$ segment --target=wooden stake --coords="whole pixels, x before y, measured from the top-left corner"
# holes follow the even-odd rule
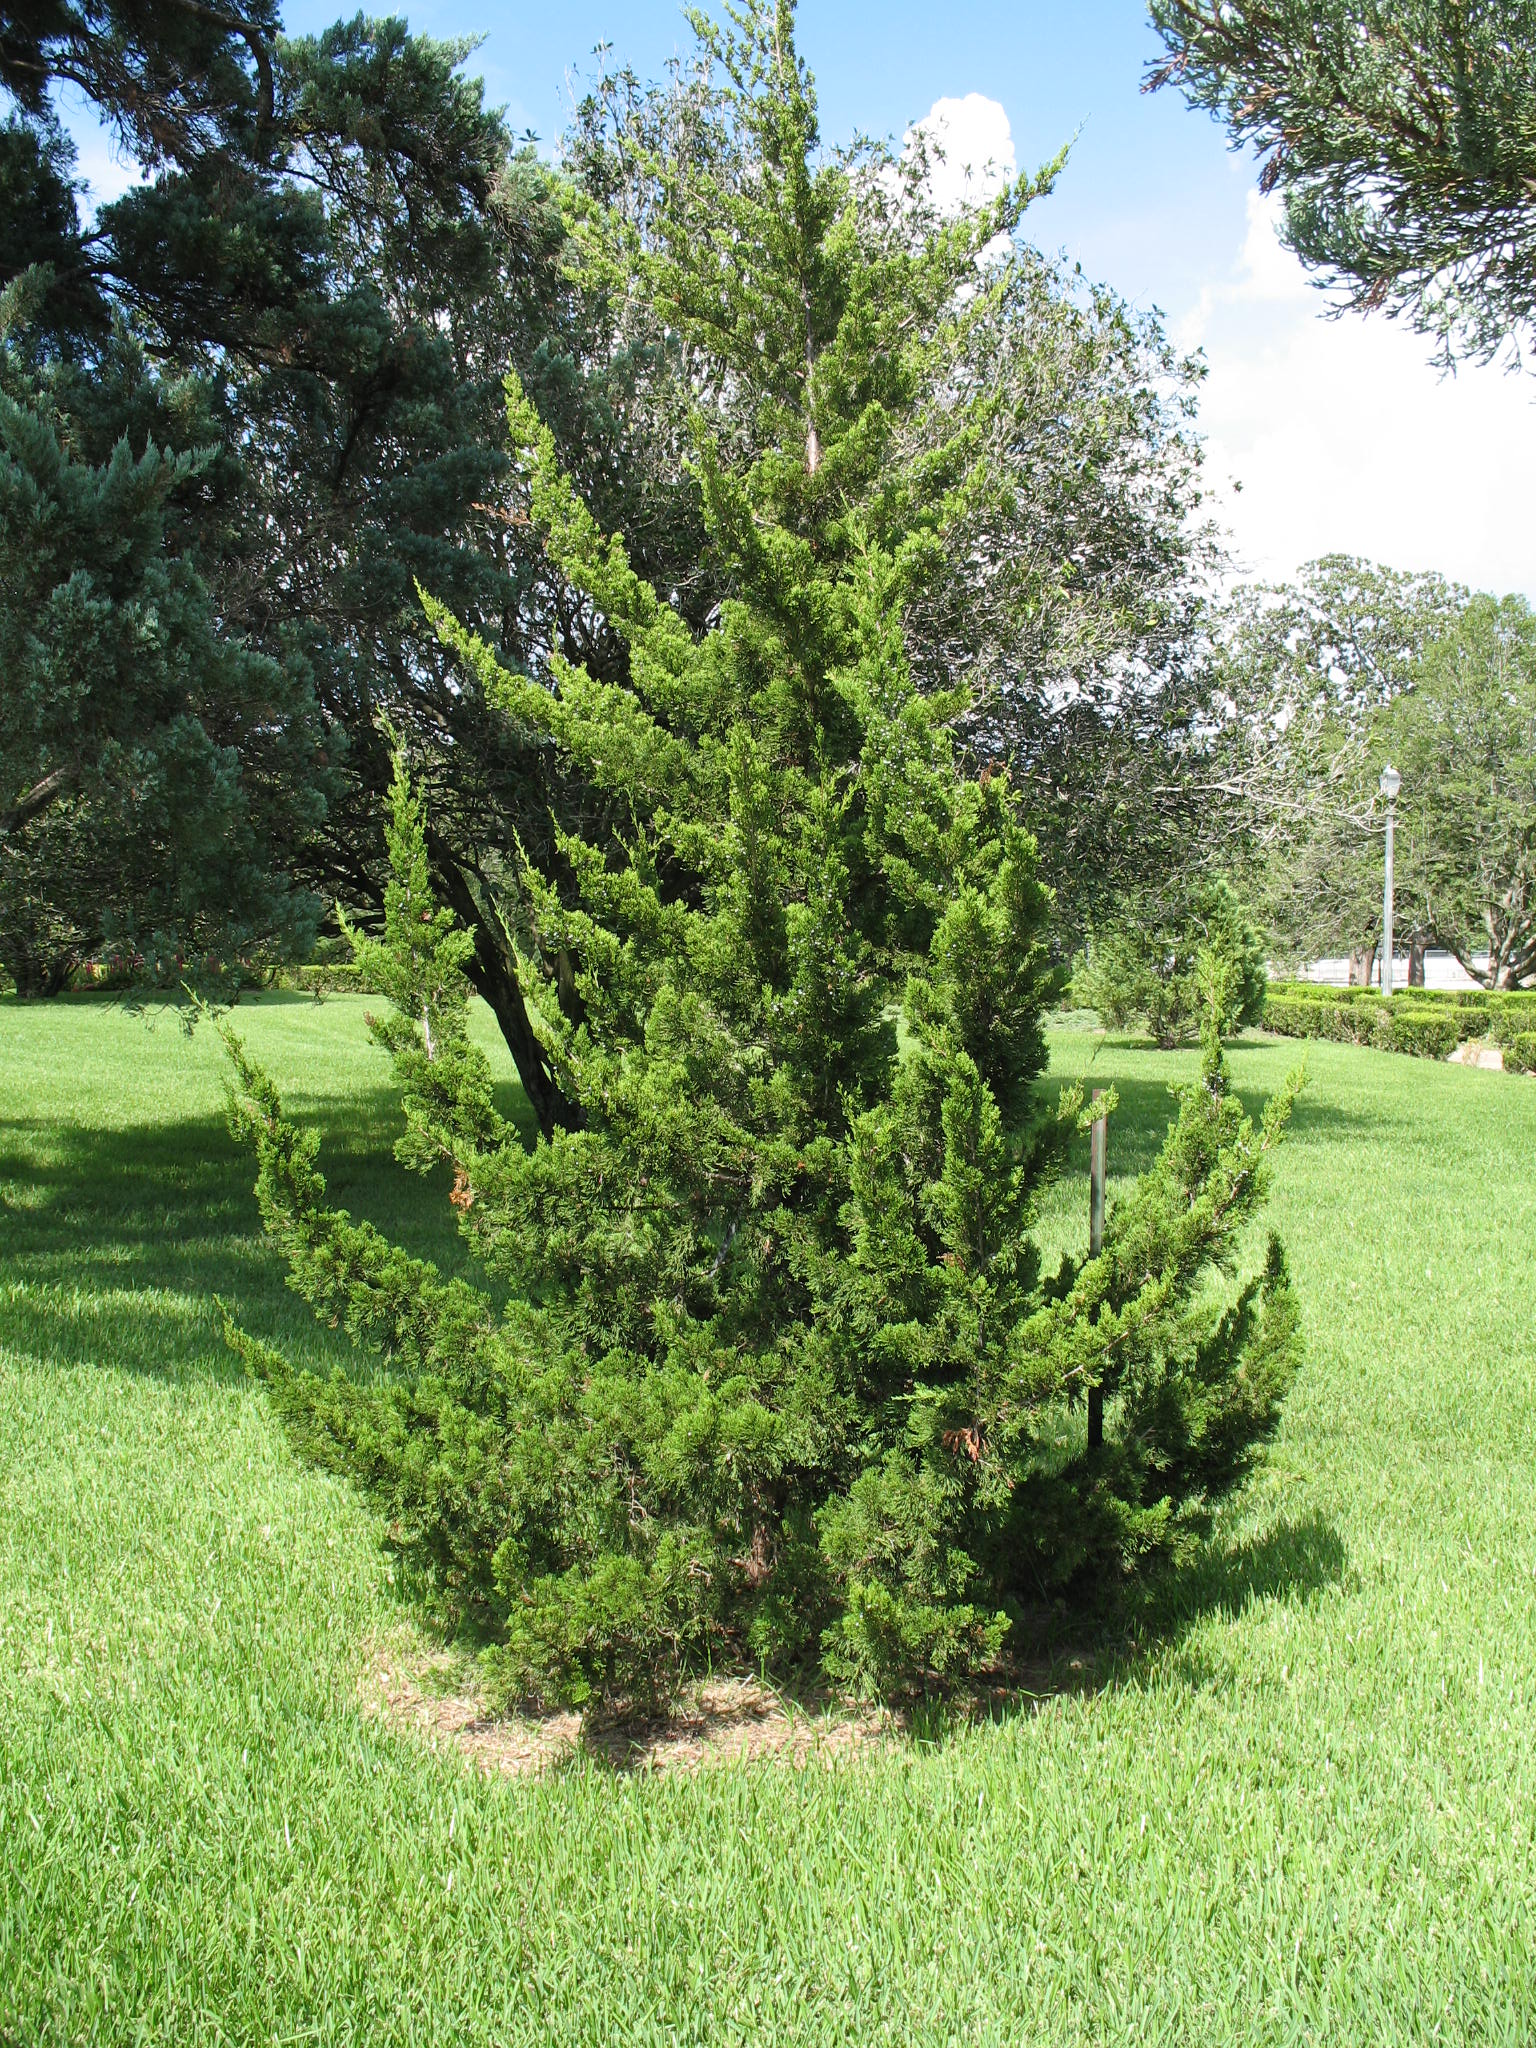
[[[1105,1206],[1105,1186],[1107,1167],[1107,1116],[1099,1116],[1093,1121],[1091,1130],[1090,1189],[1090,1257],[1097,1257],[1102,1250]],[[1091,1449],[1101,1446],[1103,1441],[1103,1395],[1101,1386],[1090,1388],[1088,1399],[1088,1444]],[[1104,1090],[1094,1088],[1091,1099],[1096,1103],[1102,1099]]]

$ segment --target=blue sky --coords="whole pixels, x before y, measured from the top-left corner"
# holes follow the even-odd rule
[[[1205,250],[1241,241],[1250,172],[1226,150],[1221,131],[1168,94],[1144,95],[1139,88],[1146,63],[1161,47],[1138,0],[1073,0],[1073,4],[958,0],[935,6],[907,0],[802,0],[798,41],[816,76],[824,134],[833,142],[863,131],[896,136],[940,99],[981,91],[1006,109],[1020,169],[1035,167],[1076,136],[1070,166],[1056,193],[1031,216],[1030,237],[1053,252],[1061,249],[1134,301],[1168,307],[1192,302],[1205,278]],[[405,0],[412,26],[437,36],[483,35],[472,64],[519,131],[531,129],[548,145],[560,133],[570,102],[568,75],[593,72],[592,50],[602,40],[644,76],[656,75],[672,52],[691,48],[691,33],[677,0],[567,0],[557,5],[497,4],[497,0]],[[336,16],[333,0],[290,0],[285,17],[292,31],[319,27]]]
[[[1210,368],[1200,406],[1213,508],[1228,528],[1240,570],[1287,576],[1304,560],[1337,549],[1416,569],[1440,569],[1474,586],[1536,595],[1530,479],[1536,475],[1536,378],[1471,367],[1446,380],[1431,367],[1425,342],[1384,320],[1327,319],[1324,300],[1274,238],[1274,207],[1258,198],[1252,160],[1228,150],[1222,130],[1169,92],[1143,95],[1140,82],[1160,46],[1139,0],[950,0],[939,6],[908,0],[801,0],[798,40],[817,77],[824,134],[832,142],[862,131],[897,136],[942,100],[957,101],[947,141],[951,160],[1012,152],[1020,169],[1039,165],[1070,140],[1073,154],[1054,194],[1030,213],[1025,232],[1142,308],[1160,308],[1181,346],[1202,349]],[[402,0],[413,27],[440,36],[482,36],[471,64],[513,124],[552,148],[568,115],[572,74],[591,73],[600,40],[646,77],[692,40],[677,0],[513,0]],[[78,116],[82,165],[102,196],[127,180]],[[289,32],[321,28],[356,0],[287,0]]]

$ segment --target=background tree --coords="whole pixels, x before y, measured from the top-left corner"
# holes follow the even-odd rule
[[[320,905],[292,882],[291,867],[319,809],[314,707],[302,665],[270,658],[220,634],[208,588],[177,540],[176,499],[195,490],[211,456],[164,453],[152,437],[157,406],[177,396],[193,412],[200,399],[158,389],[135,349],[118,333],[101,359],[119,378],[114,402],[66,412],[72,380],[28,372],[13,338],[26,298],[46,289],[34,270],[0,292],[0,807],[0,955],[22,995],[51,993],[87,946],[107,944],[129,965],[147,953],[161,976],[202,971],[218,951],[304,945]],[[149,435],[141,455],[97,428],[124,403],[142,406]]]
[[[1400,314],[1437,341],[1442,359],[1493,356],[1508,340],[1522,346],[1536,309],[1536,5],[1530,0],[1163,0],[1152,0],[1151,13],[1170,55],[1149,74],[1150,87],[1172,83],[1264,158],[1260,188],[1283,193],[1286,242],[1355,308]]]
[[[1073,977],[1073,1000],[1097,1011],[1107,1027],[1144,1027],[1160,1047],[1169,1048],[1196,1039],[1213,1007],[1216,1033],[1225,1037],[1262,1020],[1266,982],[1263,942],[1237,895],[1225,880],[1175,878],[1159,895],[1146,891],[1123,907],[1119,918],[1092,931],[1091,950]]]
[[[1430,928],[1473,978],[1495,988],[1536,981],[1536,618],[1524,598],[1479,595],[1424,649],[1411,685],[1386,714],[1380,739],[1403,772],[1402,829]]]
[[[1021,796],[1057,906],[1059,938],[1074,940],[1126,893],[1188,868],[1207,838],[1191,740],[1208,714],[1208,672],[1199,657],[1201,591],[1218,562],[1214,536],[1201,522],[1200,451],[1193,424],[1202,366],[1176,353],[1156,317],[1136,314],[1107,289],[1088,287],[1020,245],[972,342],[966,373],[997,395],[989,451],[996,488],[971,510],[949,546],[947,575],[908,623],[918,675],[942,687],[962,678],[976,700],[965,734],[978,764],[1007,767]]]
[[[1240,857],[1242,884],[1279,955],[1297,961],[1342,951],[1350,956],[1352,980],[1365,980],[1380,943],[1383,817],[1378,784],[1382,763],[1381,714],[1412,682],[1422,652],[1467,602],[1467,592],[1437,576],[1404,573],[1350,557],[1334,555],[1305,566],[1292,585],[1237,585],[1211,616],[1215,717],[1201,757],[1222,836]],[[1400,937],[1408,942],[1416,976],[1432,935],[1414,831],[1399,839]]]
[[[489,1627],[506,1689],[572,1699],[654,1695],[709,1658],[820,1659],[844,1683],[908,1684],[994,1660],[1007,1631],[1067,1595],[1101,1597],[1138,1565],[1179,1552],[1266,1429],[1295,1358],[1295,1320],[1277,1251],[1248,1282],[1227,1284],[1290,1098],[1253,1127],[1229,1090],[1215,1040],[1155,1169],[1111,1216],[1102,1257],[1042,1277],[1029,1222],[1064,1127],[1041,1103],[1042,1011],[1056,991],[1033,846],[1006,776],[968,777],[951,729],[966,700],[918,686],[901,621],[945,567],[944,534],[988,487],[989,391],[965,391],[953,372],[996,290],[976,259],[1023,211],[1029,185],[943,224],[879,151],[825,154],[784,4],[700,33],[722,79],[706,165],[668,186],[646,233],[604,245],[734,385],[756,454],[742,467],[699,408],[689,424],[711,545],[731,593],[701,628],[643,577],[582,501],[528,392],[511,380],[508,418],[529,512],[556,565],[624,638],[629,680],[615,684],[555,652],[539,677],[518,674],[434,600],[436,629],[506,718],[545,734],[607,802],[600,823],[559,834],[576,897],[528,866],[538,961],[574,960],[578,1005],[562,1010],[552,969],[538,988],[559,1085],[580,1116],[528,1151],[500,1120],[464,1015],[468,937],[431,898],[425,820],[402,775],[394,794],[385,947],[362,947],[395,1005],[379,1034],[395,1055],[410,1127],[402,1156],[454,1166],[456,1207],[511,1306],[431,1272],[326,1206],[313,1150],[236,1042],[235,1124],[257,1151],[263,1211],[317,1308],[385,1348],[386,1374],[321,1384],[247,1344],[302,1446],[368,1487],[448,1600]]]
[[[217,388],[159,374],[94,276],[95,239],[80,222],[71,151],[53,116],[50,90],[61,81],[116,95],[120,136],[158,162],[251,145],[270,111],[251,43],[257,29],[203,8],[64,8],[10,11],[0,32],[0,82],[17,109],[0,132],[0,633],[0,955],[23,990],[57,987],[84,951],[109,944],[134,955],[302,944],[319,905],[293,878],[293,857],[319,810],[318,727],[303,665],[286,647],[255,648],[224,629],[195,531],[220,494],[222,420]]]
[[[288,665],[313,695],[311,746],[287,757],[313,828],[272,850],[326,898],[377,915],[386,871],[378,817],[390,763],[379,720],[408,738],[433,788],[435,878],[477,937],[469,971],[494,1008],[540,1117],[558,1117],[560,1103],[522,997],[506,900],[492,907],[491,883],[516,841],[547,847],[550,808],[583,799],[551,780],[550,752],[495,719],[448,666],[415,601],[415,578],[426,577],[513,662],[555,641],[595,662],[623,660],[602,622],[553,582],[528,531],[507,518],[501,376],[513,360],[540,392],[572,467],[607,515],[622,513],[653,566],[687,597],[699,585],[696,489],[681,475],[666,421],[638,395],[667,384],[662,342],[618,328],[563,273],[565,230],[553,177],[511,139],[459,68],[467,48],[410,36],[401,21],[348,22],[314,38],[283,40],[274,13],[172,8],[58,10],[10,59],[21,102],[0,154],[13,199],[0,240],[6,274],[43,262],[51,272],[25,345],[69,414],[91,413],[95,445],[205,452],[172,491],[173,540],[208,589],[234,678],[245,649]],[[48,90],[63,79],[81,87],[147,176],[86,226]],[[24,902],[53,920],[55,978],[108,928],[61,916],[72,875],[31,831]],[[110,890],[72,899],[122,920]],[[126,345],[139,365],[131,392],[112,360]]]

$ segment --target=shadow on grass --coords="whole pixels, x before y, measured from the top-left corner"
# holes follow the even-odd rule
[[[1118,1100],[1109,1128],[1109,1171],[1112,1178],[1136,1176],[1146,1171],[1153,1163],[1179,1110],[1174,1090],[1196,1078],[1196,1065],[1187,1049],[1163,1053],[1144,1043],[1119,1038],[1106,1041],[1094,1065],[1066,1063],[1059,1078],[1075,1078],[1081,1071],[1088,1088],[1114,1089]],[[1315,1137],[1380,1137],[1383,1125],[1382,1109],[1374,1102],[1358,1111],[1324,1098],[1316,1088],[1306,1086],[1294,1105],[1288,1136],[1292,1142],[1306,1142]],[[1248,1114],[1257,1122],[1273,1090],[1268,1086],[1256,1087],[1244,1076],[1241,1045],[1230,1049],[1235,1091]],[[1130,1050],[1167,1064],[1167,1079],[1125,1071],[1120,1057]],[[1071,1158],[1071,1172],[1087,1176],[1089,1147],[1085,1137],[1077,1142]]]
[[[1304,1607],[1346,1584],[1348,1555],[1338,1529],[1319,1515],[1280,1518],[1259,1535],[1226,1544],[1213,1540],[1185,1565],[1161,1574],[1121,1615],[1117,1624],[1032,1661],[1028,1658],[990,1684],[920,1699],[907,1710],[904,1729],[910,1741],[927,1746],[944,1744],[980,1721],[1005,1722],[1036,1710],[1044,1701],[1146,1686],[1153,1677],[1171,1674],[1192,1686],[1211,1682],[1206,1661],[1188,1656],[1185,1642],[1201,1622],[1215,1618],[1236,1620],[1251,1607],[1269,1601]]]
[[[37,1118],[0,1119],[0,1212],[5,1236],[0,1274],[0,1341],[39,1360],[61,1365],[109,1364],[154,1377],[177,1379],[188,1372],[239,1380],[243,1371],[222,1345],[214,1297],[222,1297],[250,1333],[323,1370],[357,1356],[346,1340],[324,1328],[287,1285],[283,1257],[264,1236],[253,1191],[254,1166],[217,1114],[110,1129],[62,1125]],[[398,1164],[391,1149],[402,1125],[394,1090],[385,1084],[337,1099],[291,1094],[287,1103],[298,1121],[318,1130],[329,1200],[446,1270],[465,1271],[470,1259],[449,1201],[447,1172],[418,1177]]]
[[[1300,1605],[1345,1581],[1348,1554],[1336,1528],[1319,1515],[1280,1518],[1261,1534],[1230,1545],[1208,1544],[1187,1564],[1149,1589],[1142,1619],[1163,1637],[1184,1632],[1212,1614],[1234,1619],[1252,1605],[1272,1599]]]

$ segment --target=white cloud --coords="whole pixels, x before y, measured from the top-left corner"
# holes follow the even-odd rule
[[[924,118],[907,131],[903,141],[910,152],[920,139],[928,146],[926,185],[939,214],[951,217],[967,206],[980,206],[995,198],[1016,175],[1016,155],[1008,115],[999,102],[973,91],[960,98],[947,97],[937,100]],[[999,232],[977,253],[978,266],[985,267],[1004,258],[1012,245],[1009,235]]]
[[[77,137],[76,175],[85,180],[88,187],[87,205],[93,209],[107,204],[144,181],[144,174],[132,158],[125,162],[112,142],[106,136],[90,138],[82,145]]]
[[[936,208],[947,214],[991,200],[1017,173],[1016,156],[1009,117],[1000,103],[976,91],[959,98],[940,98],[907,138],[910,144],[915,131],[927,140],[932,151],[928,183]]]
[[[1244,244],[1228,277],[1206,288],[1192,313],[1174,330],[1182,346],[1203,346],[1211,367],[1199,408],[1208,448],[1208,474],[1244,569],[1263,575],[1287,575],[1308,558],[1339,549],[1407,568],[1441,570],[1476,587],[1536,593],[1536,522],[1531,513],[1536,464],[1536,377],[1468,365],[1445,378],[1430,363],[1428,340],[1380,316],[1326,318],[1323,298],[1276,235],[1277,206],[1251,192]]]

